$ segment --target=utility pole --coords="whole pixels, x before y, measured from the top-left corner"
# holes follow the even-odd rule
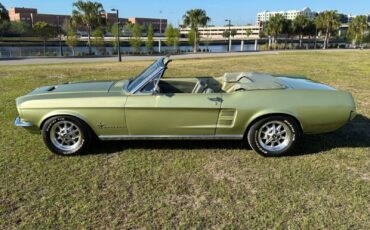
[[[114,12],[116,12],[117,20],[117,46],[118,50],[117,48],[118,54],[118,62],[122,62],[121,52],[120,45],[120,24],[119,15],[119,11],[120,10],[112,8],[114,9],[111,10]]]
[[[60,16],[57,16],[58,32],[59,41],[60,55],[62,57],[64,56],[63,52],[62,41],[62,31],[60,21]]]
[[[162,34],[162,19],[161,14],[162,16],[162,10],[160,10],[159,14],[160,12],[160,34]]]
[[[231,39],[231,20],[229,19],[225,19],[226,22],[228,22],[229,32],[228,36],[229,34],[229,41],[228,52],[231,52],[231,44],[232,46]]]

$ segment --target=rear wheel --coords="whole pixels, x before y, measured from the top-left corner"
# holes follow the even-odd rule
[[[300,131],[299,124],[293,118],[282,116],[272,116],[260,120],[253,124],[250,129],[247,135],[249,144],[256,152],[265,156],[280,156],[291,152],[297,142],[300,135]]]
[[[74,117],[66,116],[56,116],[58,117],[53,117],[46,121],[42,129],[43,140],[48,148],[53,152],[60,155],[73,155],[80,154],[86,151],[90,146],[92,138],[92,135],[87,125],[82,121]]]

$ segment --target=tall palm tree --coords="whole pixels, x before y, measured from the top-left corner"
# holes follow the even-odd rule
[[[4,6],[4,4],[3,6],[0,2],[0,27],[4,21],[9,21],[9,16],[8,12]]]
[[[271,16],[265,28],[267,34],[272,37],[272,42],[276,47],[276,37],[282,33],[284,28],[285,20],[286,20],[284,16],[281,14],[276,14],[272,16]]]
[[[198,30],[199,26],[206,26],[211,19],[208,17],[206,11],[201,9],[190,9],[192,10],[188,10],[183,17],[184,25],[189,26],[194,31],[195,37],[193,47],[194,52],[197,52],[198,42]]]
[[[104,10],[102,4],[97,2],[79,0],[73,4],[75,8],[72,13],[71,23],[75,26],[85,26],[88,34],[88,40],[89,54],[91,54],[91,33],[94,27],[96,27],[102,24],[104,24],[104,21],[102,16],[102,12],[104,12]]]
[[[308,22],[308,25],[304,31],[304,35],[307,36],[308,36],[308,48],[310,47],[311,43],[311,38],[314,37],[315,37],[315,42],[316,40],[316,36],[317,30],[316,25],[314,21],[315,20],[310,19]]]
[[[331,36],[331,33],[335,32],[338,28],[340,25],[339,17],[337,13],[337,11],[324,11],[317,16],[315,20],[315,23],[318,29],[322,31],[321,32],[325,33],[324,44],[323,49],[326,49],[328,46],[329,40]]]
[[[300,43],[299,47],[302,48],[302,43],[303,35],[305,31],[308,27],[310,22],[308,17],[305,15],[298,15],[293,21],[293,25],[294,31],[298,34]]]
[[[10,26],[9,17],[9,16],[8,12],[4,6],[0,3],[0,36],[2,40],[3,34]]]
[[[284,17],[283,26],[282,34],[286,35],[285,36],[285,48],[286,50],[288,46],[288,42],[289,38],[292,39],[292,36],[294,33],[293,21],[291,20],[285,19]]]
[[[363,38],[365,33],[368,28],[368,21],[367,23],[368,18],[367,16],[361,15],[353,19],[349,26],[349,34],[355,43],[360,42],[361,48],[362,46]]]

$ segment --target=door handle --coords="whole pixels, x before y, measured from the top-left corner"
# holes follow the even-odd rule
[[[209,100],[216,103],[218,102],[222,103],[223,101],[224,100],[220,97],[209,97],[208,100]]]

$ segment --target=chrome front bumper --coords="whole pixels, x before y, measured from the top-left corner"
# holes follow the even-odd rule
[[[20,117],[17,117],[15,120],[14,124],[16,125],[14,126],[21,127],[31,127],[34,125],[30,122],[26,122],[22,121]]]

